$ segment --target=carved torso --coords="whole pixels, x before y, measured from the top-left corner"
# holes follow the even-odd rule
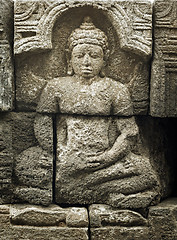
[[[107,78],[100,78],[90,84],[84,84],[78,81],[73,77],[65,77],[56,79],[48,83],[42,94],[40,102],[38,106],[38,112],[59,113],[69,114],[88,115],[96,116],[101,115],[105,116],[114,115],[118,115],[129,116],[133,114],[132,106],[127,88],[122,84],[111,79]]]
[[[136,207],[147,206],[157,193],[152,189],[157,185],[157,180],[148,159],[135,154],[131,150],[130,145],[136,145],[137,127],[133,117],[133,110],[128,90],[125,85],[108,78],[98,78],[90,83],[83,83],[74,77],[68,77],[55,79],[49,82],[43,90],[37,111],[41,113],[57,113],[56,124],[57,137],[56,156],[56,186],[55,190],[57,203],[71,203],[80,204],[103,203],[110,204],[117,207],[125,207],[124,200],[128,202],[128,207],[134,207],[134,193],[138,193],[142,191],[146,193],[147,189],[151,189],[150,194],[151,198],[141,204],[141,195]],[[98,169],[93,166],[96,162],[100,164]],[[129,189],[130,177],[132,182]],[[112,198],[112,194],[117,196]]]

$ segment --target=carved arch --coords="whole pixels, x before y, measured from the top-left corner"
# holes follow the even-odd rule
[[[33,36],[25,37],[19,37],[19,29],[17,34],[18,36],[15,41],[14,48],[15,54],[19,54],[25,52],[39,50],[48,50],[52,49],[52,30],[57,18],[70,9],[75,8],[90,6],[99,10],[102,10],[104,15],[106,15],[114,27],[119,38],[120,42],[120,47],[124,50],[133,51],[140,55],[149,56],[151,55],[151,46],[152,42],[151,39],[147,38],[143,34],[136,34],[136,29],[134,28],[134,24],[128,15],[122,4],[115,2],[112,4],[107,1],[100,2],[84,1],[77,1],[69,2],[63,0],[59,0],[52,3],[47,6],[38,22],[37,26],[34,27],[34,32]],[[23,13],[15,15],[15,25],[19,26],[23,20],[24,14],[26,23],[27,21],[27,16],[23,11]],[[35,7],[34,5],[39,3],[33,2],[31,10],[27,9],[28,12],[34,11]],[[31,28],[31,25],[26,24],[26,31],[28,31],[28,28]],[[151,21],[147,20],[147,24],[149,24],[149,28],[151,28]]]

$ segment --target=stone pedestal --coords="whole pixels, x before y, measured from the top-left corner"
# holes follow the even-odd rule
[[[46,240],[50,239],[55,240],[88,240],[88,219],[87,210],[83,208],[67,208],[63,209],[55,205],[52,205],[46,208],[33,205],[20,205],[0,205],[0,235],[1,240],[9,239],[12,240],[22,239],[35,240],[42,240],[40,239]]]
[[[176,240],[177,238],[177,198],[172,198],[164,201],[156,206],[150,208],[148,218],[149,219],[150,237],[151,240],[168,240],[168,239],[172,240]]]
[[[91,205],[89,209],[90,222],[91,232],[91,239],[96,240],[114,240],[118,239],[123,240],[132,240],[130,239],[139,240],[148,240],[149,235],[149,231],[148,224],[147,220],[138,213],[133,211],[127,210],[119,210],[115,208],[111,208],[110,206],[106,205]]]

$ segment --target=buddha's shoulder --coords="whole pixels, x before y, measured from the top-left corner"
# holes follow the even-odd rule
[[[129,91],[126,85],[117,80],[115,80],[111,78],[106,78],[106,81],[110,83],[111,91],[113,91],[113,93],[115,92],[116,94],[120,94],[129,95]]]
[[[73,78],[69,76],[66,77],[58,77],[48,81],[47,85],[50,86],[61,86],[61,82],[63,86],[63,83],[65,85],[69,85],[67,84],[73,82]]]
[[[50,91],[54,93],[58,92],[58,93],[62,91],[62,92],[65,91],[67,91],[65,90],[71,88],[73,81],[72,77],[68,76],[70,77],[58,77],[48,81],[47,85],[46,85],[44,90],[46,91]]]

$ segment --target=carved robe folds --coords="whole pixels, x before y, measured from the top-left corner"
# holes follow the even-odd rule
[[[37,110],[40,113],[57,113],[56,127],[57,135],[56,185],[56,202],[61,203],[84,204],[103,203],[122,208],[139,208],[146,207],[152,203],[158,201],[159,191],[159,183],[148,159],[142,156],[137,149],[138,128],[132,116],[133,112],[128,90],[124,85],[111,79],[105,78],[99,78],[89,84],[85,84],[73,77],[67,77],[65,78],[59,78],[49,82],[43,91]]]

